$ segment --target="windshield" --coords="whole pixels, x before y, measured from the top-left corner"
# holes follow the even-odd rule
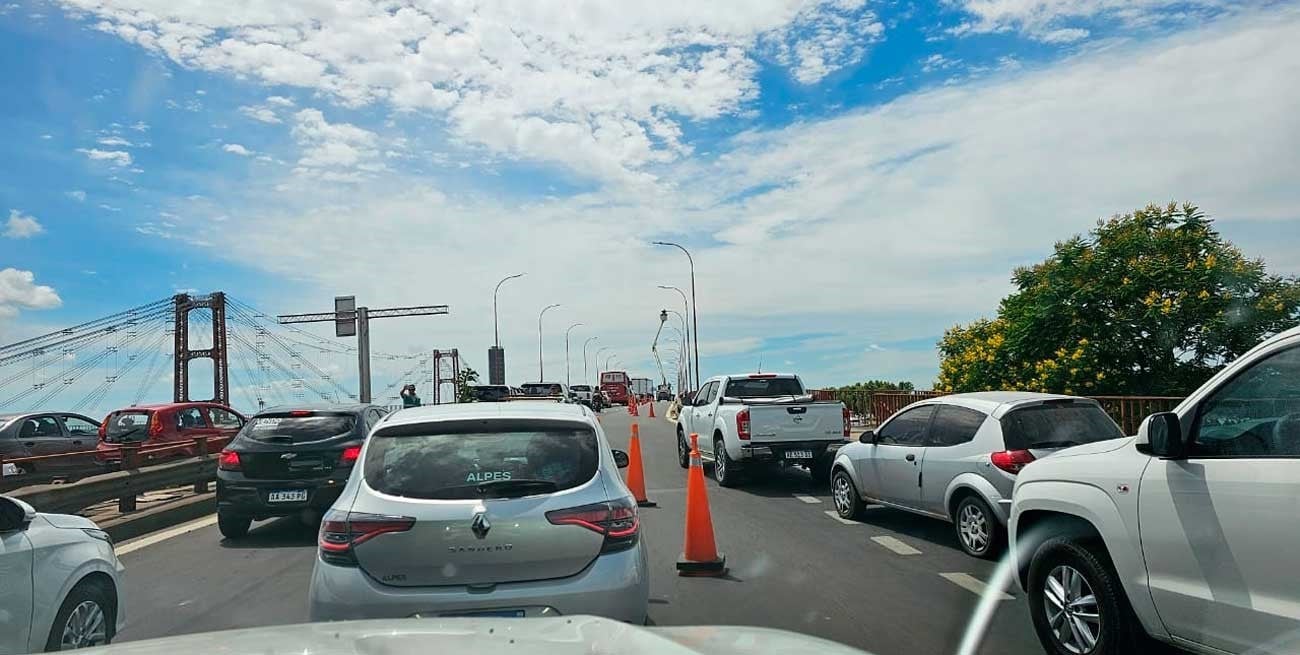
[[[143,410],[124,410],[109,414],[104,422],[105,432],[105,441],[114,442],[120,441],[127,437],[132,437],[136,440],[143,440],[149,426],[153,411]]]
[[[461,431],[439,432],[431,428],[429,433],[380,431],[371,439],[364,465],[365,482],[373,489],[389,495],[425,499],[462,499],[482,497],[515,497],[566,490],[588,481],[595,475],[598,462],[595,434],[586,428],[534,428],[517,423],[492,431]]]
[[[1001,417],[1003,435],[1007,450],[1058,448],[1124,437],[1117,424],[1097,405],[1089,403],[1071,403],[1067,404],[1041,404],[1014,410]]]
[[[757,398],[783,396],[802,396],[805,392],[798,379],[792,378],[752,378],[748,379],[733,379],[729,381],[723,395],[727,397],[744,398]]]
[[[33,522],[31,572],[0,563],[0,654],[98,642],[93,616],[126,621],[101,633],[119,646],[211,630],[222,651],[233,629],[396,619],[448,627],[433,646],[411,642],[295,643],[296,650],[381,653],[567,649],[692,651],[694,655],[770,655],[722,627],[760,626],[827,640],[772,652],[835,654],[832,643],[881,655],[1106,654],[1146,651],[1147,638],[1204,653],[1300,653],[1300,480],[1300,354],[1239,373],[1233,362],[1300,342],[1300,0],[0,0],[0,416],[24,416],[0,429],[0,490],[62,520],[76,567],[41,555]],[[368,435],[400,426],[527,417],[588,425],[595,436],[577,456],[627,464],[584,482],[534,472],[533,439],[480,429],[398,437],[372,450]],[[544,648],[494,623],[563,616]],[[476,641],[445,620],[464,618],[497,631]],[[281,655],[273,638],[247,654],[242,636],[227,655]],[[82,518],[110,533],[117,563]],[[593,629],[578,617],[601,616],[622,627]],[[94,588],[121,593],[91,611]],[[12,577],[34,580],[31,594],[13,592]]]
[[[356,416],[341,414],[318,414],[307,416],[298,416],[290,414],[272,414],[258,416],[250,420],[241,432],[242,436],[258,441],[284,443],[295,443],[319,441],[352,434],[356,425]]]

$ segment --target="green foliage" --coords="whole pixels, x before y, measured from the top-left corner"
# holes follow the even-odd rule
[[[868,381],[856,383],[849,385],[838,387],[837,391],[909,391],[914,390],[914,384],[908,381],[891,382],[883,380],[868,380]]]
[[[941,366],[936,388],[951,391],[1015,389],[1096,395],[1181,395],[1191,391],[1229,360],[1245,352],[1264,337],[1295,325],[1300,307],[1300,285],[1295,278],[1267,274],[1262,260],[1247,258],[1213,228],[1211,220],[1191,204],[1153,206],[1101,222],[1088,234],[1057,243],[1053,254],[1042,263],[1017,269],[1012,276],[1017,290],[1002,300],[995,320],[982,319],[948,329],[939,344]]]
[[[466,366],[460,372],[456,380],[457,402],[461,403],[472,402],[476,402],[477,399],[473,391],[472,386],[479,381],[479,375],[475,370],[470,367]]]

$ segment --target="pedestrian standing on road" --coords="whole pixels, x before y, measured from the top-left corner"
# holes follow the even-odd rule
[[[416,393],[416,388],[414,384],[408,384],[403,389],[401,393],[404,408],[417,407],[421,405],[421,400]]]

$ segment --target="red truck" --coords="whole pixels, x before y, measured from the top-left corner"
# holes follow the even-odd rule
[[[600,374],[601,390],[612,405],[626,405],[628,401],[630,384],[630,380],[625,371],[608,371]]]

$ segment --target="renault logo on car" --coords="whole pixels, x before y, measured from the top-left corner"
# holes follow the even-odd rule
[[[485,538],[492,527],[484,512],[476,513],[471,523],[471,529],[476,537],[481,540]]]

